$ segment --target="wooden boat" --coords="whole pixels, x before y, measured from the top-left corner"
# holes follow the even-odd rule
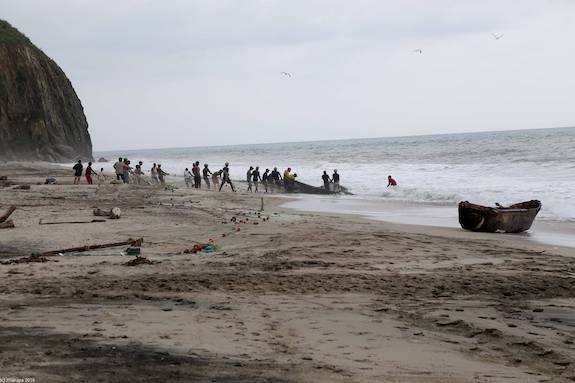
[[[318,187],[310,185],[297,181],[293,181],[288,189],[289,192],[297,193],[310,194],[320,194],[324,195],[343,194],[351,195],[347,188],[340,186],[338,191],[331,190],[327,190],[323,187]]]
[[[489,207],[473,204],[466,201],[459,203],[459,221],[462,228],[473,231],[484,232],[496,232],[517,233],[529,230],[536,216],[541,208],[541,202],[537,200],[533,200],[515,204],[508,207],[504,207],[498,204],[494,207]]]

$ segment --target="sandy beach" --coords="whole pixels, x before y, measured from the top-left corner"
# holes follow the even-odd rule
[[[170,179],[175,188],[112,184],[73,186],[70,170],[41,163],[2,163],[0,175],[9,178],[3,187],[0,180],[0,214],[14,204],[14,229],[0,229],[0,287],[2,311],[0,315],[0,378],[35,378],[35,382],[104,381],[123,382],[158,381],[187,382],[567,382],[575,381],[575,250],[507,237],[502,239],[446,228],[394,224],[352,216],[296,211],[281,206],[287,201],[282,196],[185,189],[182,180]],[[143,237],[142,254],[151,264],[125,265],[136,258],[125,254],[126,246],[27,259],[29,255],[73,247],[123,241]],[[120,207],[121,219],[92,222],[94,208],[108,209]],[[216,252],[184,253],[198,242],[206,243],[211,239],[217,244]],[[42,185],[48,174],[57,177],[58,185]],[[18,185],[32,185],[28,191]]]

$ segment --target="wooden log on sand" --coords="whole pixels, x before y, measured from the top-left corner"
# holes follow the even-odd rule
[[[9,220],[5,222],[0,222],[0,229],[12,228],[16,227],[15,226],[12,220]]]
[[[17,209],[16,206],[12,206],[7,210],[8,211],[1,216],[0,217],[0,223],[5,222],[13,212]]]
[[[122,246],[126,245],[135,246],[141,246],[143,242],[143,238],[135,239],[130,239],[126,241],[110,243],[94,245],[89,245],[64,249],[45,252],[38,255],[39,256],[51,256],[65,253],[78,252],[82,252],[106,248]]]
[[[119,219],[121,216],[121,209],[117,207],[113,207],[110,211],[105,211],[98,208],[94,209],[93,214],[96,216],[105,216],[110,218],[111,219]]]
[[[78,224],[93,223],[97,223],[106,222],[106,220],[102,219],[94,219],[90,221],[71,221],[51,222],[45,222],[41,219],[40,218],[39,225],[47,225],[66,224]]]

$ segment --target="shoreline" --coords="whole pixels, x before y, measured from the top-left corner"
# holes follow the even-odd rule
[[[363,197],[356,198],[338,197],[308,196],[302,195],[297,197],[289,197],[289,201],[282,205],[283,207],[310,212],[359,216],[366,219],[400,225],[429,227],[435,230],[443,229],[444,233],[449,234],[455,231],[469,234],[470,238],[477,238],[510,241],[529,241],[536,244],[542,244],[551,246],[575,248],[575,225],[568,222],[535,221],[529,231],[517,234],[499,233],[481,233],[466,231],[460,228],[457,215],[457,206],[446,207],[427,204],[419,204],[404,202],[379,200]]]
[[[71,375],[82,381],[135,381],[168,379],[175,382],[203,381],[296,383],[368,382],[452,383],[491,382],[569,382],[575,375],[575,250],[522,241],[497,241],[449,229],[387,223],[354,216],[310,213],[283,207],[287,197],[187,189],[131,185],[73,186],[69,170],[59,169],[57,185],[41,185],[44,176],[58,169],[37,164],[0,164],[0,172],[16,185],[31,185],[30,189],[0,188],[0,212],[12,204],[20,207],[12,216],[17,227],[0,230],[0,243],[1,345],[0,361],[5,376],[35,377],[37,382],[62,382]],[[129,238],[144,238],[140,254],[150,263],[126,266],[136,258],[124,254],[126,246],[44,257],[43,263],[24,260],[30,254],[64,248],[123,241]],[[123,210],[121,219],[92,222],[94,208],[109,209],[115,205]],[[205,243],[213,239],[217,247],[215,252],[186,253],[197,241]],[[39,219],[60,224],[40,225]]]

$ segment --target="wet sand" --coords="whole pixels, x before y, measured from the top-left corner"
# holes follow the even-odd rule
[[[444,206],[425,204],[411,204],[381,199],[365,198],[357,196],[350,197],[344,196],[337,197],[329,196],[308,196],[304,198],[292,198],[281,206],[311,212],[349,214],[376,220],[402,224],[455,229],[462,231],[458,222],[458,214],[457,205],[449,206]],[[544,221],[538,218],[529,231],[518,234],[509,234],[501,233],[485,235],[478,233],[466,233],[471,238],[482,238],[496,240],[528,240],[545,244],[566,247],[575,247],[575,224],[570,222]]]
[[[526,241],[494,240],[450,229],[375,222],[358,217],[302,212],[281,207],[286,198],[257,194],[189,190],[176,182],[177,189],[130,185],[73,186],[65,169],[46,169],[46,164],[0,164],[0,175],[7,175],[12,186],[0,188],[0,212],[13,204],[19,208],[12,216],[17,228],[0,230],[1,278],[0,364],[3,377],[35,377],[37,382],[102,381],[295,382],[566,382],[575,380],[575,250]],[[8,263],[31,254],[69,247],[118,241],[143,237],[142,255],[154,263],[125,267],[134,257],[122,255],[126,246],[46,257],[46,262]],[[124,211],[120,220],[79,224],[42,225],[38,222],[91,221],[93,207],[105,209],[117,205]],[[197,241],[204,242],[214,239],[219,249],[213,253],[181,254]],[[57,176],[60,185],[36,185],[49,173]],[[14,185],[31,184],[31,190],[14,189]],[[259,211],[264,197],[264,211]]]

